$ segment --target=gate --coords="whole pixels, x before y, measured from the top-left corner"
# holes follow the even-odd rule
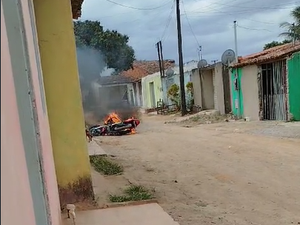
[[[287,120],[287,116],[286,93],[286,60],[261,65],[262,71],[261,83],[262,97],[262,111],[263,115],[262,120]]]

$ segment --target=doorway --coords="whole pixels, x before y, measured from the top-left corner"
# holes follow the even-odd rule
[[[214,108],[214,94],[213,75],[213,70],[205,70],[201,72],[200,82],[202,83],[202,90],[203,88],[202,97],[202,109],[207,110],[215,109]]]
[[[149,84],[150,96],[150,100],[151,108],[156,108],[156,104],[155,93],[154,86],[154,82],[150,82]]]
[[[262,120],[287,120],[286,89],[286,60],[275,62],[261,65],[262,72],[261,75],[261,86],[262,94],[261,98],[262,104]]]

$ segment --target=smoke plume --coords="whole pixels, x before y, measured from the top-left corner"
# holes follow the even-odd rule
[[[103,56],[100,51],[89,47],[77,47],[77,53],[78,67],[80,79],[80,83],[82,95],[83,105],[85,115],[93,113],[94,117],[94,120],[100,121],[108,114],[113,111],[117,111],[123,119],[128,116],[132,116],[137,113],[133,112],[133,107],[127,104],[122,101],[122,93],[110,90],[113,88],[106,87],[102,87],[99,83],[99,78],[106,76],[118,76],[116,75],[112,75],[116,70],[109,68],[108,69]],[[89,124],[92,122],[85,121]]]

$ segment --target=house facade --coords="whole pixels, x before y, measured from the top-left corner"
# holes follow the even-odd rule
[[[240,58],[238,63],[234,64],[232,67],[230,76],[231,76],[232,111],[235,116],[242,118],[248,117],[252,120],[300,120],[300,106],[299,102],[300,94],[299,88],[300,84],[300,44],[297,42],[275,47],[252,55]]]
[[[137,101],[136,97],[134,93],[134,85],[133,81],[129,78],[121,75],[112,75],[110,76],[104,76],[99,78],[98,82],[93,84],[94,94],[99,97],[99,104],[102,108],[103,107],[113,108],[113,104],[120,104],[120,102],[127,102],[130,106],[135,106]]]
[[[228,69],[221,63],[217,63],[206,67],[194,69],[192,72],[191,80],[193,84],[194,92],[194,104],[199,107],[203,110],[208,110],[213,109],[217,110],[222,114],[228,114],[231,110],[230,84],[230,82],[228,73]]]
[[[176,64],[174,60],[164,60],[162,63],[162,68],[160,68],[159,62],[160,61],[156,60],[149,61],[143,60],[139,61],[135,61],[133,64],[133,69],[128,70],[123,72],[122,75],[129,78],[133,81],[133,88],[137,106],[141,107],[145,104],[144,103],[145,98],[147,103],[148,102],[148,98],[149,96],[144,97],[143,89],[142,84],[142,80],[143,78],[152,74],[160,73],[161,69],[167,69],[172,67]],[[153,83],[153,88],[156,84]],[[155,92],[155,87],[154,90]],[[146,94],[147,96],[147,91]]]
[[[163,92],[161,76],[160,72],[157,72],[155,73],[142,78],[141,83],[142,87],[143,99],[143,108],[145,109],[149,109],[156,108],[157,102],[163,99]]]
[[[167,93],[170,87],[174,84],[180,86],[179,67],[174,65],[165,70],[163,77],[160,72],[154,73],[143,78],[142,79],[143,104],[143,109],[152,109],[157,107],[157,102],[162,101],[166,104],[173,104],[169,98]],[[184,64],[184,81],[185,87],[191,80],[192,70],[196,68],[198,62],[192,61]],[[186,99],[188,102],[188,96],[186,92]]]
[[[73,203],[81,199],[93,199],[93,193],[87,147],[84,130],[83,114],[77,68],[72,18],[77,18],[82,5],[77,2],[66,0],[28,0],[20,1],[2,0],[1,5],[1,94],[1,133],[1,204],[3,208],[1,218],[3,224],[61,225],[61,206],[67,203]],[[78,193],[77,189],[86,191]]]
[[[126,101],[130,105],[136,107],[142,107],[144,100],[145,100],[142,89],[142,79],[150,74],[156,73],[159,74],[160,68],[158,61],[138,61],[138,60],[133,63],[133,68],[129,70],[121,72],[119,75],[103,76],[98,81],[94,92],[96,96],[99,96],[100,102],[99,104],[109,104],[115,102]],[[174,60],[164,60],[164,67],[169,68],[174,65]],[[106,101],[104,96],[110,96]]]

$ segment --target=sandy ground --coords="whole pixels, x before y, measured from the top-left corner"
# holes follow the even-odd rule
[[[145,116],[138,130],[138,134],[119,137],[98,137],[97,139],[108,154],[116,155],[114,159],[124,166],[125,170],[124,175],[120,177],[103,178],[94,172],[93,177],[97,187],[99,202],[104,204],[107,198],[107,194],[119,191],[130,182],[140,184],[155,190],[155,194],[161,206],[177,221],[182,225],[214,224],[233,225],[247,225],[251,224],[264,225],[300,224],[300,123],[248,122],[234,122],[196,125],[189,123],[188,127],[183,123],[169,124],[164,122],[170,120],[170,116]]]

